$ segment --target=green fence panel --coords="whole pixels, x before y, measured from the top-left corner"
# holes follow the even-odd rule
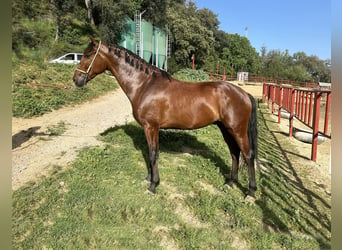
[[[143,47],[142,45],[143,53],[143,59],[147,61],[148,62],[150,62],[152,54],[152,49],[153,27],[151,23],[144,21],[142,21],[141,24]]]
[[[122,34],[122,39],[120,43],[119,44],[134,53],[136,53],[136,48],[135,29],[135,22],[128,18],[126,20],[125,31],[123,35]]]
[[[167,33],[163,30],[157,27],[153,27],[153,25],[146,21],[142,20],[141,25],[141,43],[142,55],[143,59],[150,63],[153,62],[153,64],[160,68],[164,66],[167,55]],[[134,21],[127,17],[126,20],[125,31],[122,35],[122,39],[119,44],[132,52],[137,54],[136,47],[136,27]]]
[[[166,59],[166,44],[167,34],[162,29],[155,27],[154,28],[154,61],[157,65],[157,67],[162,68]]]

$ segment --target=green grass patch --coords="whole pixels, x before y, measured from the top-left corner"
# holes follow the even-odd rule
[[[76,65],[51,64],[45,63],[37,64],[17,63],[13,65],[12,74],[12,111],[14,117],[22,117],[26,118],[34,116],[39,116],[51,111],[56,110],[64,106],[70,105],[79,104],[97,97],[105,93],[118,87],[115,79],[106,74],[102,74],[98,76],[93,80],[84,88],[76,88],[72,80]],[[68,87],[66,89],[55,87]]]
[[[331,236],[330,230],[331,212],[330,197],[313,187],[311,182],[289,162],[283,152],[287,146],[278,141],[272,132],[274,124],[269,122],[263,104],[258,111],[259,137],[259,157],[263,159],[262,163],[268,171],[256,171],[258,189],[256,203],[248,203],[244,198],[248,185],[248,172],[246,166],[240,166],[239,178],[241,185],[229,189],[225,184],[231,169],[231,159],[226,146],[218,129],[214,126],[192,131],[160,130],[160,148],[159,163],[161,182],[156,195],[147,194],[148,183],[143,180],[147,172],[148,151],[143,129],[134,123],[111,128],[98,137],[106,143],[102,146],[91,147],[81,150],[76,161],[66,170],[62,171],[57,166],[49,176],[28,184],[13,193],[13,214],[12,243],[14,249],[87,249],[166,249],[166,247],[184,249],[233,249],[240,248],[263,249],[329,249]]]
[[[47,131],[50,136],[58,136],[63,134],[66,130],[66,125],[64,121],[61,121],[56,124],[57,125],[52,125],[47,127]]]

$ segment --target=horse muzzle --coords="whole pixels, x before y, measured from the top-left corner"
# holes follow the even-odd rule
[[[84,87],[87,83],[89,80],[88,74],[76,74],[78,75],[74,76],[73,80],[76,86],[79,87]]]

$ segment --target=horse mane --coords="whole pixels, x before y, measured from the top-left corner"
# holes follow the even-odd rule
[[[131,66],[136,68],[148,75],[152,73],[152,76],[155,77],[159,75],[170,80],[171,82],[171,75],[167,72],[149,63],[145,60],[131,51],[119,45],[109,45],[108,48],[109,53],[111,53],[112,49],[114,50],[113,52],[116,56],[121,57],[121,51],[124,51],[125,61],[125,62]]]
[[[84,51],[84,53],[89,52],[93,50],[94,44],[91,42],[90,42],[87,47]]]

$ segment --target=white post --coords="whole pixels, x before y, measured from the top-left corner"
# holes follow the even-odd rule
[[[153,28],[152,43],[152,65],[154,65],[154,28]]]
[[[157,42],[156,51],[156,65],[159,69],[158,64],[158,48],[159,44],[158,40],[158,36],[157,35],[157,39],[156,44]]]
[[[140,48],[140,57],[143,58],[143,32],[141,32]]]
[[[167,65],[168,51],[168,34],[166,35],[165,46],[166,46],[165,51],[165,64],[164,62],[165,67],[164,68],[166,72],[167,70]]]

